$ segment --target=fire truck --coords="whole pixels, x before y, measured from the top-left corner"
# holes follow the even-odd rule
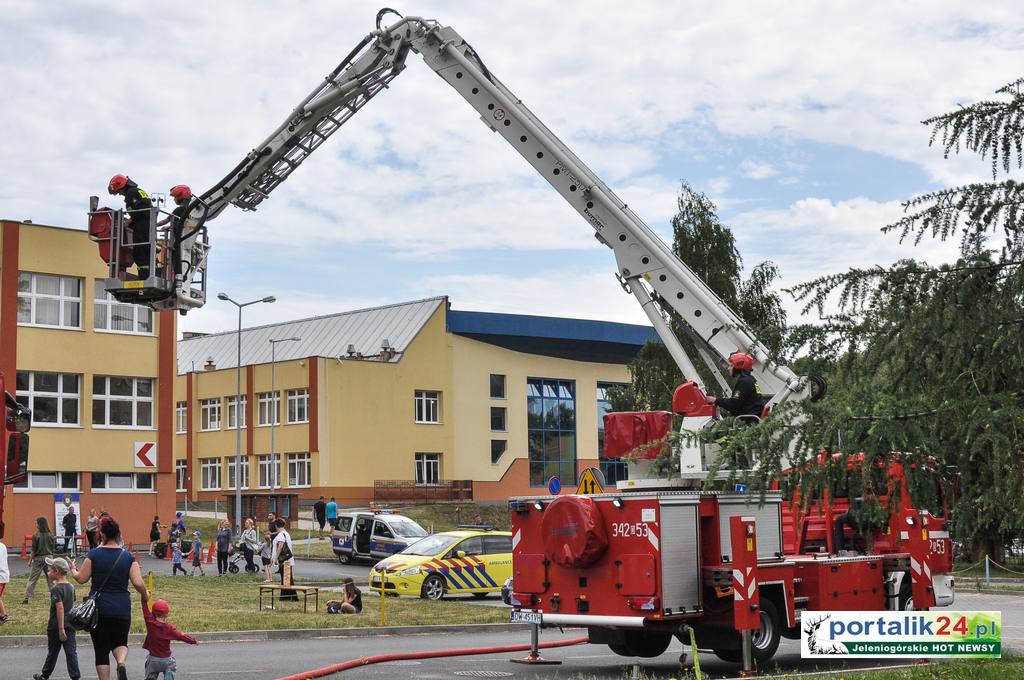
[[[674,451],[670,480],[650,474],[651,459],[678,415],[685,431],[703,431],[718,420],[717,406],[707,403],[696,366],[671,327],[687,335],[721,389],[730,391],[724,375],[731,355],[740,351],[753,357],[753,375],[767,399],[761,419],[782,403],[822,397],[826,388],[822,379],[799,375],[775,360],[741,320],[644,222],[489,70],[477,50],[450,26],[385,8],[378,12],[376,26],[292,111],[284,121],[207,192],[191,197],[179,243],[170,243],[151,226],[149,234],[130,233],[122,211],[100,207],[95,196],[90,201],[90,230],[110,271],[104,287],[118,300],[183,313],[206,304],[207,224],[229,205],[253,211],[315,151],[405,69],[408,56],[415,54],[478,113],[483,124],[513,147],[591,227],[597,241],[614,252],[617,277],[624,291],[634,296],[688,382],[676,388],[671,412],[609,415],[605,432],[620,432],[617,456],[648,447],[630,463],[629,479],[613,492],[592,496],[526,497],[510,499],[514,536],[512,602],[517,613],[545,625],[587,626],[591,639],[627,656],[655,656],[688,628],[696,630],[699,643],[726,659],[739,660],[740,631],[752,631],[754,654],[761,662],[773,656],[781,636],[796,636],[803,609],[884,609],[905,606],[928,608],[951,599],[951,580],[936,577],[948,569],[935,546],[948,546],[944,520],[903,502],[891,508],[892,523],[867,554],[835,555],[827,538],[841,513],[824,500],[824,513],[797,512],[777,494],[715,493],[702,490],[703,481],[716,462],[716,447],[693,440]],[[146,278],[129,273],[138,243],[150,244]],[[383,17],[398,14],[396,22],[382,27]],[[168,253],[180,253],[180,263],[168,263]]]
[[[26,478],[27,473],[29,446],[29,431],[31,424],[31,411],[23,405],[8,391],[4,374],[0,374],[0,391],[5,397],[5,426],[3,430],[5,458],[4,463],[0,468],[0,540],[4,537],[3,509],[7,486],[18,483]]]

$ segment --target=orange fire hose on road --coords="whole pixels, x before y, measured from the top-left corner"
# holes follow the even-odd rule
[[[486,647],[386,654],[364,657],[318,669],[282,677],[277,680],[304,680],[321,677],[363,666],[392,661],[413,660],[444,657],[490,654],[524,651],[530,650],[532,646],[528,643],[508,646]],[[545,649],[581,644],[589,641],[587,636],[567,640],[541,643],[538,648]]]

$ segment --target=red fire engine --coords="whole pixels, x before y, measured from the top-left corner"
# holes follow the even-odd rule
[[[0,391],[5,397],[5,426],[3,430],[5,457],[4,463],[0,468],[0,540],[4,535],[3,508],[7,485],[17,483],[23,480],[27,473],[29,445],[29,437],[27,433],[31,424],[31,411],[21,404],[7,391],[4,374],[0,374]]]

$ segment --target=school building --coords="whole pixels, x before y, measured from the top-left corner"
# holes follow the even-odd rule
[[[102,288],[106,270],[95,245],[83,230],[0,220],[0,367],[10,392],[33,410],[28,479],[4,490],[5,541],[16,554],[24,535],[34,532],[36,516],[44,516],[60,536],[59,521],[70,504],[81,517],[87,517],[91,508],[106,510],[118,519],[127,541],[146,541],[154,514],[168,519],[174,514],[173,431],[161,424],[172,422],[176,345],[175,315],[114,302]]]
[[[453,310],[445,296],[427,299],[242,330],[241,344],[241,400],[237,396],[238,336],[235,331],[189,337],[178,343],[174,458],[179,502],[224,500],[235,486],[235,445],[240,441],[242,453],[241,478],[243,489],[257,495],[291,490],[304,499],[335,496],[342,504],[455,501],[500,501],[517,494],[547,493],[548,479],[558,475],[567,491],[574,491],[578,470],[600,466],[602,415],[608,408],[605,392],[612,385],[628,382],[627,364],[647,340],[657,339],[650,327],[582,320]],[[616,462],[602,465],[611,478],[624,473]]]

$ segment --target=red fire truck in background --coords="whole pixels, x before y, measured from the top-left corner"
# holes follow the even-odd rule
[[[29,438],[28,431],[31,425],[31,411],[17,401],[13,395],[7,391],[5,377],[0,373],[0,391],[5,397],[5,426],[3,430],[5,458],[4,463],[0,468],[0,540],[4,535],[3,509],[8,485],[15,484],[25,479],[27,473],[29,446]]]

